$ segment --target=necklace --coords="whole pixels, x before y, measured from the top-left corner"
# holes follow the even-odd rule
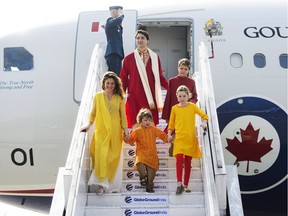
[[[109,95],[104,92],[106,100],[107,107],[110,114],[111,114],[113,110],[112,107],[112,100],[113,94],[111,95]]]
[[[145,51],[139,51],[141,50],[137,49],[144,64],[146,67],[149,58],[149,54],[148,49],[143,50]]]

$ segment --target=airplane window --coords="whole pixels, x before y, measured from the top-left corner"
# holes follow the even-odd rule
[[[286,54],[281,54],[279,57],[280,65],[282,68],[286,68],[287,69],[288,68],[287,63],[288,59],[288,55]]]
[[[259,53],[258,53],[254,55],[254,65],[258,68],[264,68],[266,65],[266,59],[264,55]]]
[[[233,53],[232,55],[231,53],[230,59],[230,63],[232,67],[238,68],[242,67],[243,63],[243,59],[241,54],[237,53]]]
[[[34,59],[32,54],[23,47],[12,47],[10,48],[4,48],[4,71],[24,71],[33,69],[34,65]]]

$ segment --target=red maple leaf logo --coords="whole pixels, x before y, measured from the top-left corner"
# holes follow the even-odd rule
[[[236,158],[235,164],[239,161],[247,161],[246,173],[247,172],[249,172],[249,161],[261,162],[261,157],[262,157],[273,149],[271,146],[273,139],[267,140],[263,137],[258,143],[257,141],[259,134],[260,129],[256,130],[255,131],[250,121],[249,123],[245,130],[240,129],[241,133],[242,142],[241,142],[235,137],[231,139],[226,138],[228,145],[226,149],[233,154]]]

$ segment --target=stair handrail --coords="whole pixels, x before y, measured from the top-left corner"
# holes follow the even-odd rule
[[[88,117],[90,112],[93,100],[95,93],[101,89],[101,79],[104,73],[107,69],[104,58],[105,44],[96,44],[93,51],[87,76],[76,121],[68,156],[67,158],[65,167],[60,167],[58,175],[53,198],[49,215],[58,216],[62,216],[64,211],[66,216],[72,216],[75,209],[75,197],[79,189],[77,189],[79,184],[81,170],[80,168],[85,150],[86,143],[89,142],[89,133],[80,133],[81,127],[88,121]],[[63,210],[59,209],[56,204],[60,199],[64,199],[64,203]],[[60,192],[59,194],[58,189]]]
[[[218,120],[215,102],[214,92],[212,80],[212,76],[211,72],[209,59],[208,55],[207,48],[203,42],[201,42],[199,48],[199,72],[194,75],[199,77],[197,77],[197,89],[199,97],[199,106],[209,115],[207,137],[204,137],[205,143],[209,143],[209,145],[205,146],[204,151],[208,154],[211,159],[209,159],[212,166],[213,166],[211,171],[214,175],[214,177],[216,188],[216,194],[218,199],[219,209],[220,213],[225,210],[227,206],[226,197],[226,173],[225,164],[222,147],[220,132],[218,124]]]
[[[196,118],[196,122],[197,136],[199,144],[200,145],[202,154],[201,165],[203,184],[204,191],[205,209],[205,215],[210,216],[219,216],[220,214],[216,189],[214,178],[214,173],[212,163],[211,151],[207,132],[203,130],[200,126],[201,122],[201,119],[198,115]],[[193,75],[194,80],[196,81],[198,98],[198,104],[201,109],[207,113],[210,119],[210,113],[206,111],[203,87],[203,83],[201,82],[201,78],[199,73],[203,73],[203,71],[195,72]]]

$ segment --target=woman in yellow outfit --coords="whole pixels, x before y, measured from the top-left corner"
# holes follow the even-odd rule
[[[124,130],[125,136],[128,136],[127,122],[124,103],[124,94],[121,81],[114,72],[106,72],[103,77],[102,82],[102,91],[96,94],[93,100],[93,104],[89,119],[89,124],[81,130],[86,131],[90,129],[91,125],[95,122],[95,130],[90,148],[90,152],[92,160],[93,171],[89,180],[89,185],[95,184],[100,186],[97,193],[101,194],[108,190],[109,184],[113,184],[115,176],[119,163],[122,147],[122,130]]]
[[[200,158],[202,157],[200,149],[197,140],[195,126],[195,114],[199,115],[205,122],[200,126],[205,129],[208,118],[208,115],[206,114],[196,105],[194,103],[188,102],[190,93],[188,87],[182,85],[177,88],[176,95],[179,103],[172,107],[171,114],[169,119],[168,132],[168,139],[171,143],[172,139],[172,133],[175,129],[175,136],[174,143],[173,156],[176,157],[176,166],[177,184],[176,195],[180,195],[183,191],[188,192],[192,192],[188,187],[191,169],[191,162],[192,158]],[[182,185],[183,159],[184,161],[184,186]]]

